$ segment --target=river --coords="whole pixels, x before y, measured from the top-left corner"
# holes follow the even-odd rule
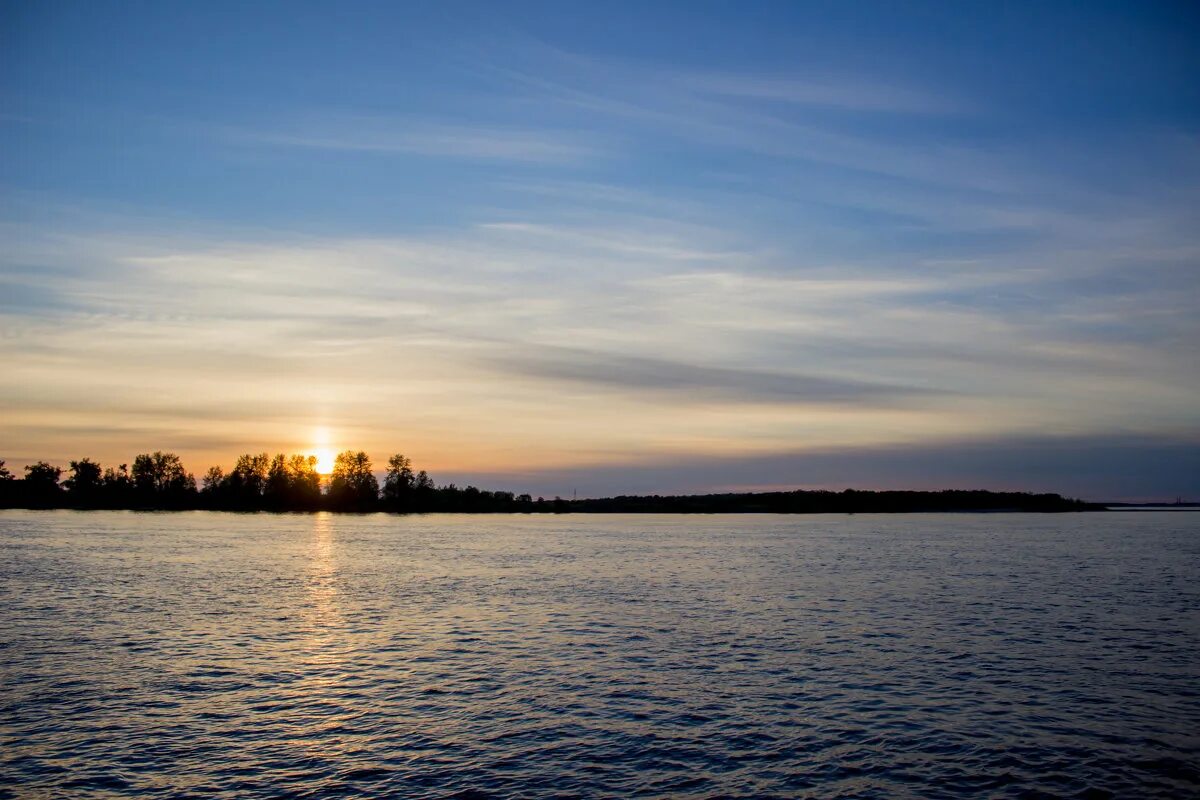
[[[498,797],[1179,797],[1200,795],[1200,514],[729,516],[432,516],[0,511],[0,797]]]

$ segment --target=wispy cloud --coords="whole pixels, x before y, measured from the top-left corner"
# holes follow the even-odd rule
[[[651,230],[610,220],[612,229],[556,224],[484,224],[446,234],[375,238],[274,237],[273,241],[232,241],[218,234],[28,236],[8,258],[30,266],[20,281],[39,298],[37,309],[9,306],[0,319],[0,349],[10,380],[0,393],[10,445],[33,455],[33,439],[71,447],[73,429],[110,426],[108,441],[164,437],[191,442],[200,459],[235,440],[250,448],[290,442],[318,423],[372,443],[422,454],[431,466],[462,468],[500,459],[516,469],[593,460],[625,460],[700,450],[731,455],[1027,431],[1194,430],[1196,375],[1184,353],[1127,335],[1101,343],[1076,331],[1108,315],[1128,320],[1122,295],[1093,297],[1086,309],[1066,293],[1037,299],[1045,311],[1024,310],[1020,298],[1046,293],[1044,274],[979,271],[909,274],[875,268],[800,264],[784,272],[722,232],[705,237],[690,228]],[[1162,329],[1188,336],[1188,307],[1177,300]],[[992,293],[1016,291],[1017,305],[984,303]],[[211,431],[212,447],[198,445]]]
[[[681,73],[673,79],[680,87],[698,93],[746,99],[774,101],[795,105],[874,113],[913,114],[937,114],[964,113],[965,103],[950,98],[946,93],[938,94],[894,83],[890,84],[858,78],[842,78],[825,75],[707,73]]]
[[[951,99],[949,92],[851,75],[831,76],[792,74],[761,75],[678,70],[640,63],[569,52],[527,39],[516,50],[499,49],[484,68],[505,90],[523,98],[531,108],[559,107],[587,117],[620,121],[624,132],[630,134],[629,126],[647,127],[681,139],[768,157],[806,161],[940,185],[952,185],[992,191],[1013,188],[1017,177],[995,150],[945,134],[945,116],[977,116],[979,112],[966,103]],[[811,112],[817,110],[898,115],[937,115],[941,133],[932,138],[930,125],[915,128],[907,137],[885,136],[879,126],[853,126],[841,117],[827,118]]]
[[[578,132],[542,129],[524,129],[506,126],[452,124],[401,117],[326,114],[290,125],[265,126],[261,128],[225,128],[221,133],[226,140],[247,145],[303,148],[364,153],[417,155],[421,156],[554,164],[567,164],[604,156],[604,149],[596,140]]]
[[[558,347],[529,348],[487,359],[487,365],[510,373],[609,389],[619,394],[642,392],[669,396],[671,402],[683,404],[699,402],[728,401],[747,403],[785,403],[795,405],[887,405],[928,396],[931,390],[918,387],[849,380],[817,375],[758,369],[710,366],[652,357],[602,353]]]

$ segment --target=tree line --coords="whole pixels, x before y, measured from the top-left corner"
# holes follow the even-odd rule
[[[25,467],[24,479],[18,479],[0,460],[0,507],[161,510],[201,509],[235,511],[466,512],[705,513],[887,513],[966,511],[1007,511],[1052,512],[1099,510],[1103,507],[1059,495],[975,490],[917,491],[798,491],[670,496],[625,496],[574,500],[533,498],[528,494],[481,490],[473,486],[436,485],[424,470],[414,472],[411,460],[401,453],[391,456],[381,485],[365,452],[348,450],[338,454],[327,481],[317,472],[315,455],[242,454],[229,472],[212,466],[198,484],[175,453],[156,452],[137,455],[132,464],[105,468],[88,458],[70,462],[67,471],[43,461]]]
[[[24,478],[17,477],[0,460],[0,507],[159,510],[297,511],[487,512],[561,510],[562,500],[550,501],[510,492],[481,490],[473,486],[435,485],[425,470],[414,471],[411,460],[402,454],[392,455],[382,485],[374,473],[372,462],[364,451],[339,452],[327,481],[318,473],[316,456],[259,453],[241,455],[229,473],[217,466],[211,467],[198,483],[176,454],[158,451],[136,456],[132,463],[106,468],[90,458],[70,462],[66,470],[43,461],[25,466]]]

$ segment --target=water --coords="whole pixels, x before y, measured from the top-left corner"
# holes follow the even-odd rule
[[[0,524],[0,794],[6,797],[880,797],[1186,797],[1200,792],[1200,514],[597,517],[142,514],[123,512],[2,512]]]

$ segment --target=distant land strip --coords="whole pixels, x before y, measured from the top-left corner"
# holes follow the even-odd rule
[[[414,473],[410,459],[399,453],[391,457],[381,486],[364,451],[344,451],[337,456],[327,481],[317,472],[315,455],[244,454],[229,473],[218,467],[210,468],[199,485],[175,453],[156,452],[137,455],[132,464],[106,468],[88,458],[71,462],[65,480],[63,469],[42,461],[25,467],[25,477],[17,478],[0,460],[0,508],[42,509],[204,510],[254,512],[307,512],[316,511],[418,513],[663,513],[686,514],[746,513],[806,514],[821,513],[1018,512],[1068,512],[1105,510],[1105,506],[1050,493],[1000,492],[981,490],[909,491],[809,490],[691,495],[653,495],[582,499],[546,498],[446,484],[437,487],[424,470]]]

